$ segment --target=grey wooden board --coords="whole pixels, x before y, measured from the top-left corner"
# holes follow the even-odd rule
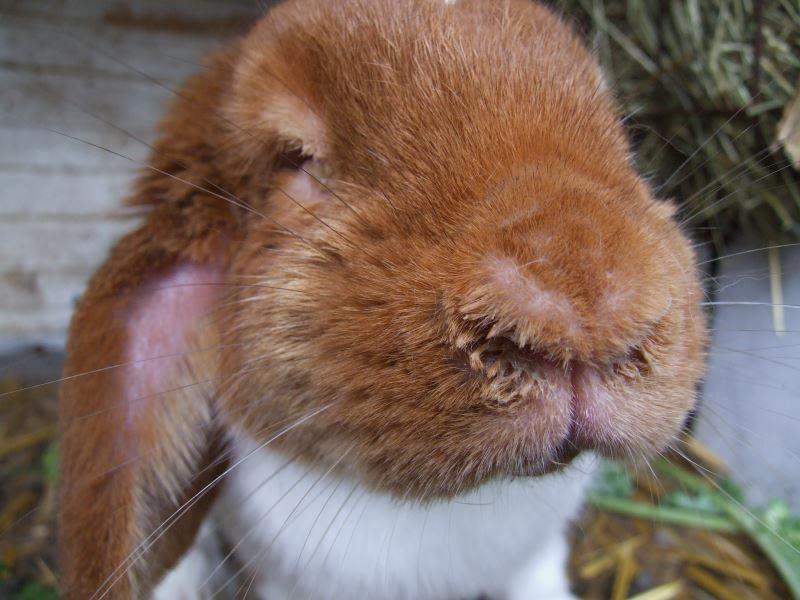
[[[161,27],[180,32],[180,26],[169,25],[171,21],[177,19],[187,24],[202,22],[214,29],[223,28],[225,22],[233,17],[248,18],[261,12],[259,4],[263,6],[270,3],[257,0],[109,0],[5,0],[0,6],[6,14],[33,16],[39,21],[52,22],[71,21],[75,20],[91,24],[109,26],[126,16],[148,21],[152,19],[161,23]],[[129,21],[124,28],[129,29],[136,28]],[[186,25],[183,31],[192,31]]]
[[[152,142],[155,124],[168,105],[181,81],[200,68],[201,58],[247,28],[263,10],[255,0],[176,0],[169,2],[142,0],[132,2],[93,0],[0,0],[0,251],[0,346],[6,347],[44,341],[62,341],[71,311],[88,278],[117,238],[137,223],[137,215],[119,204],[147,153],[147,148],[127,134]],[[129,160],[48,130],[56,130],[126,155]]]
[[[750,499],[759,505],[776,496],[788,499],[796,509],[800,510],[800,374],[800,310],[786,308],[785,313],[785,334],[779,335],[775,332],[771,306],[723,305],[716,307],[709,357],[709,367],[696,429],[697,436],[725,459],[737,480],[747,484]],[[750,302],[771,303],[767,252],[753,252],[721,261],[717,284],[719,288],[717,302]],[[800,305],[800,246],[780,249],[784,303]],[[763,242],[743,240],[731,247],[731,252],[761,248]]]

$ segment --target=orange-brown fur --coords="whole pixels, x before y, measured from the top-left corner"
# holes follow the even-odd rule
[[[96,458],[112,448],[123,418],[114,404],[125,377],[113,370],[69,380],[61,393],[64,440],[61,545],[65,597],[89,597],[153,529],[199,486],[194,477],[167,478],[149,501],[158,509],[143,517],[141,491],[156,474],[185,463],[207,483],[217,437],[238,426],[262,442],[279,426],[326,406],[325,410],[275,442],[276,447],[323,463],[351,448],[341,466],[374,487],[416,500],[450,496],[492,478],[545,473],[582,446],[617,455],[659,451],[675,433],[693,405],[695,384],[701,373],[705,331],[691,246],[634,167],[619,115],[592,58],[576,35],[547,9],[530,2],[339,1],[303,0],[276,7],[239,45],[215,58],[181,93],[165,122],[150,163],[157,169],[142,175],[131,201],[152,206],[143,226],[120,242],[90,284],[71,327],[67,376],[125,362],[125,339],[136,334],[119,315],[169,268],[187,261],[218,266],[225,282],[205,340],[222,339],[211,361],[219,371],[214,392],[174,406],[156,402],[131,437],[157,460],[107,471],[122,460]],[[176,548],[145,556],[109,592],[125,598],[150,587],[188,545],[205,507],[195,508],[189,525],[164,537]],[[566,383],[600,376],[616,401],[601,414],[558,403],[534,375],[538,364]],[[569,415],[584,410],[586,423],[614,419],[612,433],[575,431]],[[529,290],[546,292],[551,304],[530,304]],[[196,435],[172,427],[180,420],[197,424]],[[313,176],[291,167],[308,156],[317,161],[304,163]],[[175,371],[197,375],[201,360]]]

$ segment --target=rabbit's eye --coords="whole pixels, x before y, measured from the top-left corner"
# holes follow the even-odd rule
[[[299,148],[288,148],[279,153],[276,159],[275,166],[275,170],[296,170],[307,169],[306,161],[310,160],[312,157],[306,154]]]

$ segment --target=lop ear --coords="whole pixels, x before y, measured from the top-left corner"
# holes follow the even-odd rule
[[[227,202],[219,190],[233,188],[219,167],[224,158],[213,150],[220,138],[219,106],[229,81],[226,67],[236,56],[227,52],[185,87],[162,125],[162,134],[148,163],[154,167],[140,177],[130,203],[151,207],[142,225],[119,242],[106,262],[93,276],[71,323],[59,409],[61,448],[58,542],[62,595],[66,599],[147,597],[149,591],[190,546],[213,499],[217,475],[225,468],[224,436],[215,419],[215,398],[220,382],[216,319],[230,257],[230,240],[239,236],[244,211]]]
[[[224,438],[215,421],[215,396],[218,385],[218,345],[215,319],[224,269],[224,251],[215,235],[200,239],[186,235],[186,230],[164,228],[164,220],[175,207],[167,204],[154,209],[142,227],[123,239],[93,278],[72,322],[60,402],[61,456],[59,526],[59,543],[63,598],[115,597],[119,598],[143,597],[191,544],[214,495],[215,479],[224,467]]]
[[[243,209],[246,193],[229,202],[228,195],[240,191],[260,162],[266,164],[265,178],[274,177],[280,154],[290,148],[318,158],[328,155],[327,134],[305,82],[310,80],[295,63],[287,60],[270,28],[281,20],[271,12],[267,26],[239,47],[216,57],[208,69],[186,85],[162,125],[162,134],[149,161],[154,168],[139,179],[131,203],[152,207],[142,226],[122,240],[92,279],[72,321],[60,402],[61,462],[60,472],[59,545],[63,598],[144,598],[190,546],[214,496],[217,479],[225,467],[225,436],[216,419],[217,394],[222,386],[218,317],[232,253],[251,213]]]

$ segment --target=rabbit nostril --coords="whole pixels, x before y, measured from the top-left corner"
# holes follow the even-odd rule
[[[548,353],[543,350],[520,344],[509,336],[491,334],[491,328],[478,332],[476,336],[479,340],[468,354],[471,370],[484,374],[488,379],[498,382],[504,381],[521,385],[543,379],[546,373],[557,370],[567,373],[569,369],[569,363],[555,359]]]
[[[614,371],[623,376],[629,378],[638,378],[650,374],[652,370],[651,354],[648,350],[648,345],[652,343],[648,339],[640,344],[631,348],[624,359],[618,363],[614,365]]]

